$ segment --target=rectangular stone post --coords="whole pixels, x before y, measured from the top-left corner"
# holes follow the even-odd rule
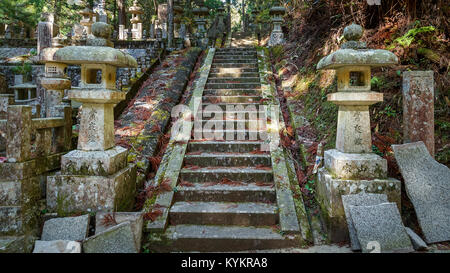
[[[7,127],[7,155],[8,161],[13,162],[23,162],[30,158],[30,154],[31,146],[30,142],[31,140],[31,115],[32,106],[8,106]]]
[[[423,141],[431,155],[434,157],[435,150],[434,131],[434,82],[433,71],[405,71],[403,74],[402,96],[403,94],[403,131],[404,143]]]
[[[44,48],[51,47],[52,43],[52,38],[54,37],[56,30],[53,23],[51,22],[39,22],[38,25],[37,49],[37,53],[39,56],[39,54]]]

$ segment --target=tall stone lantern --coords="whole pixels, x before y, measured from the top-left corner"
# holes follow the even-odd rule
[[[86,8],[79,12],[79,13],[82,17],[80,23],[85,29],[87,35],[90,35],[92,32],[91,27],[92,29],[92,24],[94,23],[93,18],[95,15],[95,14],[90,8],[86,7]]]
[[[195,35],[197,39],[197,46],[203,49],[204,49],[208,46],[209,40],[207,37],[206,25],[207,21],[206,17],[209,13],[209,9],[204,5],[204,1],[202,0],[197,0],[196,3],[197,7],[193,9],[193,14],[196,16],[195,21],[197,25],[197,31]]]
[[[136,178],[136,165],[127,163],[128,150],[115,145],[114,138],[114,105],[125,99],[125,93],[116,89],[116,68],[121,67],[138,67],[135,59],[129,55],[111,47],[112,43],[108,40],[111,35],[111,27],[105,23],[97,22],[92,25],[93,37],[87,39],[87,46],[71,46],[60,49],[54,53],[54,60],[69,65],[81,65],[81,80],[80,85],[69,90],[68,97],[72,100],[82,103],[81,118],[77,149],[64,155],[61,160],[61,173],[48,177],[47,190],[47,206],[53,210],[62,210],[70,212],[79,211],[127,211],[133,208]]]
[[[283,22],[283,17],[286,11],[285,7],[279,6],[273,6],[269,11],[270,16],[272,17],[272,21],[273,27],[268,45],[270,46],[274,46],[279,45],[284,43],[284,34],[283,34],[281,26]]]
[[[131,31],[132,33],[132,39],[135,40],[141,40],[142,38],[143,29],[142,24],[142,19],[141,17],[143,13],[142,7],[138,6],[138,1],[134,0],[133,4],[134,5],[129,8],[129,12],[131,13],[132,17],[130,20],[132,27]]]
[[[367,49],[364,42],[359,41],[363,33],[362,27],[354,23],[343,30],[346,41],[339,50],[321,59],[317,66],[318,70],[325,69],[336,70],[337,78],[337,92],[328,95],[328,100],[339,106],[336,143],[336,149],[324,151],[324,167],[318,171],[317,198],[328,222],[329,239],[336,242],[347,239],[348,233],[341,197],[342,195],[363,193],[373,193],[386,194],[390,202],[396,202],[400,209],[401,189],[400,181],[387,177],[387,160],[372,152],[369,106],[376,103],[383,101],[383,94],[371,91],[371,68],[396,64],[399,60],[394,54],[386,50],[379,50]]]

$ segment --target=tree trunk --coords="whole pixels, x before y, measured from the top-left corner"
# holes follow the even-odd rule
[[[241,16],[242,24],[243,28],[242,28],[245,33],[246,31],[246,27],[245,12],[245,0],[242,0],[242,18]]]
[[[169,0],[167,1],[168,5],[168,25],[167,27],[168,33],[167,37],[168,41],[167,40],[168,44],[167,47],[169,48],[173,48],[174,30],[174,23],[173,4],[173,0]]]
[[[126,28],[127,23],[125,22],[127,21],[126,12],[125,0],[117,0],[118,14],[118,24],[120,25],[124,25]]]

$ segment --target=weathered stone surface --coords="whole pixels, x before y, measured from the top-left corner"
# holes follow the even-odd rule
[[[32,250],[35,239],[34,237],[25,235],[21,235],[23,236],[10,236],[0,237],[0,253],[30,253]]]
[[[81,244],[80,242],[64,240],[44,241],[38,240],[35,242],[35,246],[33,252],[34,253],[81,253]]]
[[[415,250],[423,250],[427,249],[427,244],[411,229],[407,227],[405,227],[406,232],[408,235]]]
[[[400,210],[401,206],[401,182],[393,178],[366,180],[350,180],[334,178],[324,167],[318,170],[318,178],[316,187],[317,199],[328,224],[329,239],[333,242],[339,242],[348,239],[348,230],[345,218],[345,214],[341,196],[344,195],[363,193],[387,194],[389,202],[395,202]]]
[[[433,71],[404,71],[403,76],[402,94],[403,96],[403,135],[405,143],[423,141],[431,155],[434,156],[435,147],[434,134],[434,82]]]
[[[141,248],[142,235],[143,225],[143,214],[140,212],[120,212],[110,213],[100,212],[96,214],[96,227],[95,234],[99,234],[105,231],[112,226],[111,224],[105,223],[104,217],[107,215],[114,217],[116,224],[112,223],[112,225],[120,224],[124,222],[130,222],[136,246],[136,250],[139,252]]]
[[[72,241],[81,241],[85,239],[88,235],[89,223],[89,215],[81,215],[83,216],[73,217],[56,218],[46,221],[44,224],[41,240],[44,241],[65,240]]]
[[[105,176],[114,174],[127,166],[127,157],[128,151],[124,147],[117,146],[105,151],[91,151],[73,150],[62,157],[61,168],[62,174],[85,175],[94,175]]]
[[[85,240],[83,244],[83,251],[86,253],[137,253],[136,248],[135,241],[132,230],[130,221],[124,222],[108,229]]]
[[[366,153],[368,154],[354,154],[341,152],[335,149],[325,151],[324,156],[324,166],[335,178],[356,180],[359,179],[374,179],[376,178],[383,179],[387,178],[387,161],[376,154]]]
[[[368,206],[354,206],[350,205],[349,208],[353,224],[354,224],[359,242],[362,248],[362,252],[371,252],[374,245],[377,252],[377,246],[380,246],[379,251],[384,252],[409,252],[413,251],[411,242],[404,228],[398,208],[395,203],[385,203],[383,204]]]
[[[61,49],[57,51],[54,55],[55,60],[70,64],[84,64],[91,63],[104,64],[108,64],[113,65],[119,67],[137,67],[137,63],[135,59],[129,55],[124,53],[119,50],[109,47],[101,46],[69,46]]]
[[[360,194],[346,195],[342,195],[342,200],[346,217],[347,225],[349,230],[349,234],[351,242],[351,247],[353,251],[357,250],[361,250],[361,246],[359,243],[355,228],[350,214],[349,206],[367,206],[380,204],[389,202],[385,194],[378,194],[358,193]]]
[[[71,175],[63,175],[49,176],[47,179],[47,206],[52,210],[62,210],[67,212],[76,211],[111,211],[115,210],[120,211],[129,211],[133,208],[136,186],[136,165],[131,164],[113,175],[109,176],[93,176]]]
[[[400,145],[392,145],[396,160],[405,182],[406,192],[414,206],[418,220],[424,234],[426,243],[431,243],[450,240],[450,169],[444,165],[439,163],[432,158],[424,143],[418,142]]]
[[[317,69],[333,69],[345,66],[365,65],[376,66],[382,66],[394,64],[398,63],[398,59],[394,54],[389,51],[385,50],[368,50],[362,51],[351,49],[341,49],[321,59],[317,65]]]

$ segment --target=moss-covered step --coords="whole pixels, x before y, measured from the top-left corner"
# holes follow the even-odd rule
[[[269,226],[277,224],[278,221],[277,206],[273,204],[250,202],[177,202],[171,207],[169,215],[170,219],[172,225],[187,224],[195,224],[206,225],[210,224],[219,225],[230,225],[253,226]]]
[[[197,166],[228,166],[232,167],[241,166],[270,166],[271,162],[270,155],[266,154],[237,153],[229,153],[231,152],[223,153],[213,152],[207,153],[203,152],[200,154],[195,154],[191,155],[187,154],[185,157],[185,164]]]
[[[238,167],[218,168],[209,168],[195,168],[190,169],[186,168],[183,168],[180,173],[180,178],[182,181],[193,182],[205,183],[210,182],[219,182],[225,179],[247,183],[254,182],[273,182],[273,174],[271,170],[260,169],[255,167]]]

